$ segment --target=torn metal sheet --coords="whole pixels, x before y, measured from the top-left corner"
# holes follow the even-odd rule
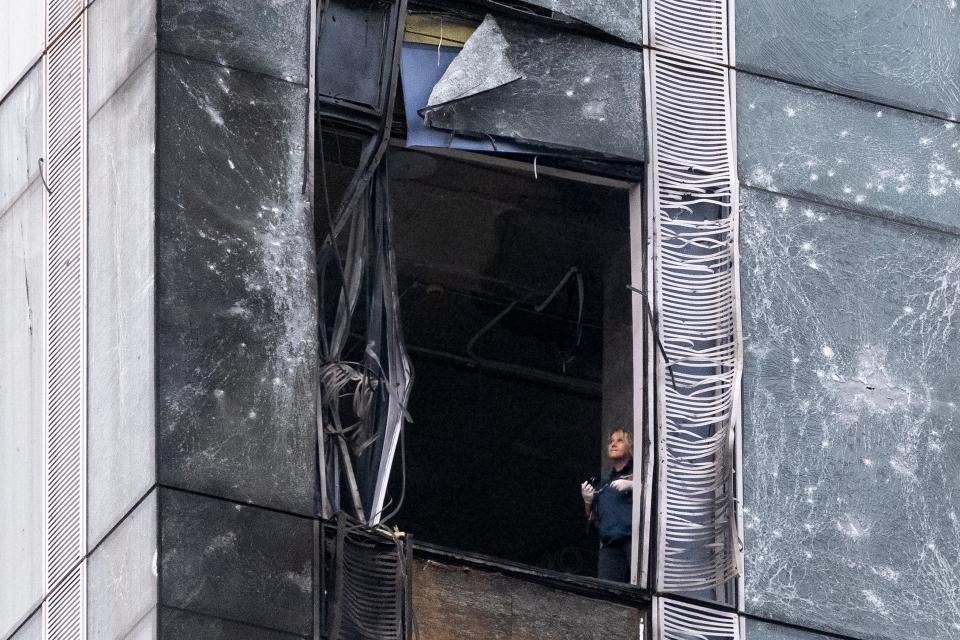
[[[511,140],[459,136],[452,133],[428,127],[418,112],[426,106],[431,91],[443,75],[448,66],[461,50],[456,47],[442,46],[405,42],[401,54],[400,69],[403,85],[403,93],[407,131],[406,147],[430,147],[463,149],[473,151],[538,154],[544,153],[545,149],[517,143]]]
[[[642,0],[603,0],[588,2],[581,0],[524,0],[525,2],[551,10],[594,27],[628,42],[638,45],[642,43]]]
[[[404,420],[413,373],[400,328],[399,305],[385,165],[380,165],[352,205],[341,210],[342,219],[335,220],[318,253],[319,307],[329,318],[320,328],[320,359],[317,421],[323,516],[342,508],[340,485],[345,483],[354,515],[369,526],[381,522],[388,479]]]
[[[478,67],[471,77],[510,77],[504,62],[523,77],[478,93],[469,91],[459,64],[453,63],[433,91],[435,96],[468,96],[442,103],[431,102],[423,113],[428,126],[450,131],[481,136],[501,136],[560,149],[577,150],[633,160],[645,159],[645,142],[642,53],[582,36],[521,23],[488,15],[466,45],[471,52],[467,60]]]
[[[496,20],[488,17],[465,43],[461,51],[448,66],[441,81],[434,86],[428,101],[428,107],[469,97],[524,78],[514,66],[506,53],[509,46]]]

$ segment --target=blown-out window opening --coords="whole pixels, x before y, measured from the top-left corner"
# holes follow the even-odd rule
[[[318,110],[316,184],[321,363],[318,410],[320,509],[327,517],[340,510],[369,525],[387,521],[429,543],[548,570],[625,582],[646,579],[650,502],[651,461],[645,394],[648,313],[641,304],[646,261],[640,177],[643,173],[642,76],[618,77],[633,50],[573,32],[562,32],[548,43],[540,62],[523,51],[545,34],[544,27],[497,15],[452,20],[423,11],[408,17],[396,48],[399,83],[376,131],[365,107],[352,119],[347,102]],[[545,72],[551,55],[578,61],[584,68],[565,69],[570,77],[552,78]],[[583,109],[598,116],[581,130],[563,125],[563,118],[582,118]],[[538,85],[545,99],[539,106],[526,100],[526,82]],[[611,91],[635,91],[612,112]],[[572,102],[566,92],[573,81],[582,95]],[[464,89],[474,76],[485,80],[482,88]],[[505,120],[496,116],[496,103],[504,105]]]

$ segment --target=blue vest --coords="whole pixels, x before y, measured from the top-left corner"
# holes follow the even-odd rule
[[[598,491],[595,503],[597,512],[597,525],[601,542],[605,546],[631,536],[632,532],[632,505],[633,491],[621,492],[609,486],[612,481],[625,476],[629,476],[633,473],[632,461],[619,471],[613,471],[611,475]]]

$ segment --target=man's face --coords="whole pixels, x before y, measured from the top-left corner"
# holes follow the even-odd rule
[[[613,460],[621,460],[630,456],[630,447],[623,431],[617,431],[610,435],[608,443],[608,457]]]

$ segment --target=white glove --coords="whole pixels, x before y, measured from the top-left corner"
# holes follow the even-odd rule
[[[588,481],[584,481],[581,486],[581,493],[583,500],[585,504],[589,505],[593,502],[595,494],[596,493],[594,488]]]
[[[622,492],[631,492],[633,489],[633,480],[629,479],[621,478],[622,479],[613,480],[610,484],[611,487],[617,491]]]

